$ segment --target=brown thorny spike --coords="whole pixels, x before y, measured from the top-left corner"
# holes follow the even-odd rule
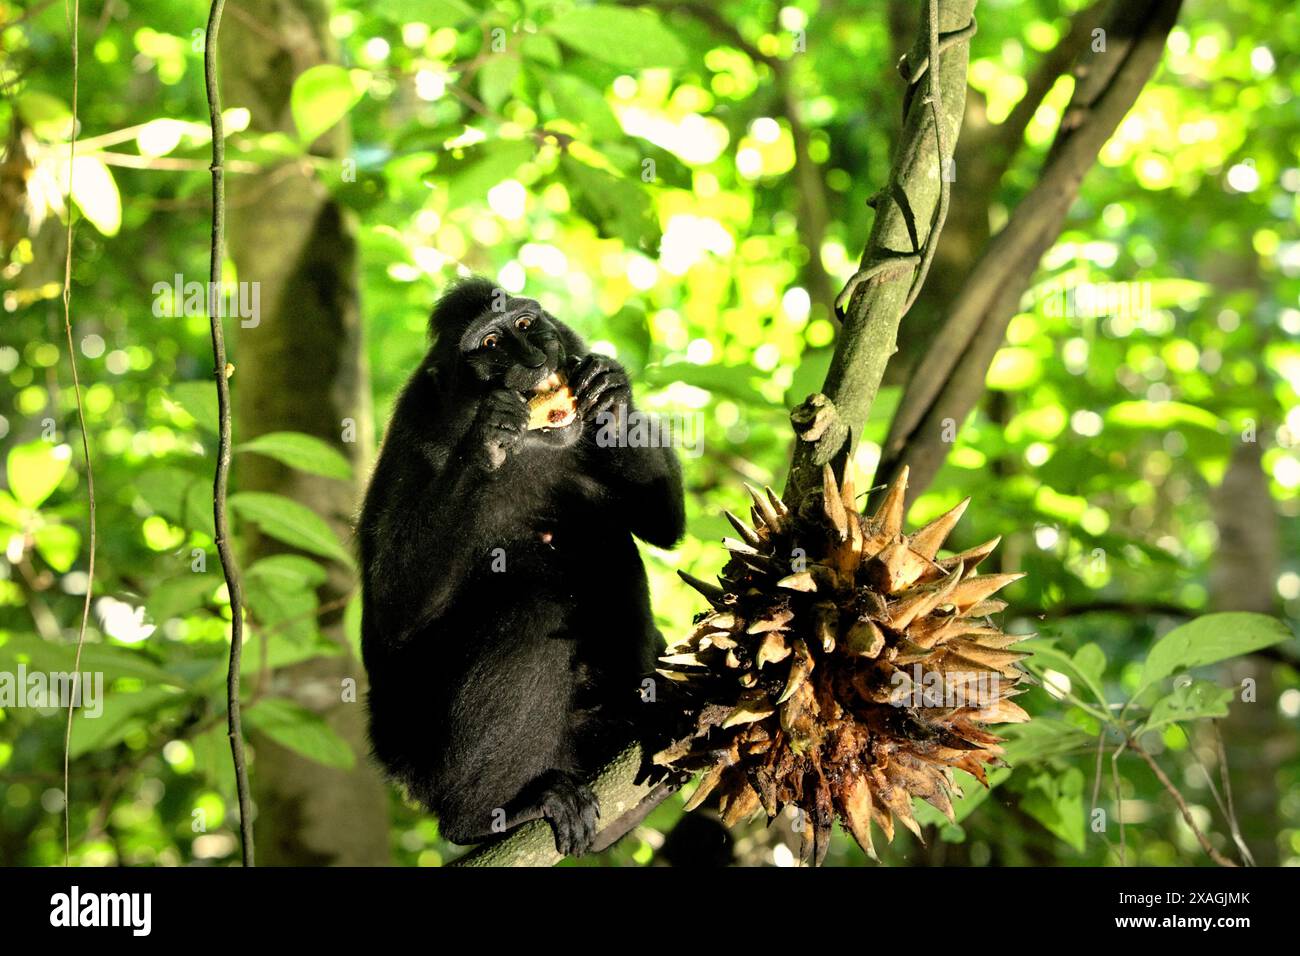
[[[872,822],[892,841],[895,818],[920,838],[911,799],[921,797],[952,820],[953,768],[965,770],[987,786],[985,766],[1003,766],[1001,741],[982,725],[1028,721],[1028,714],[1014,702],[1023,673],[1016,664],[1027,655],[1007,648],[1031,635],[1006,635],[986,618],[1006,606],[990,596],[1023,575],[976,573],[1000,539],[940,559],[937,552],[969,504],[969,499],[909,536],[902,533],[908,469],[903,469],[873,516],[859,515],[849,474],[838,488],[829,465],[824,471],[821,509],[811,516],[796,515],[771,489],[751,489],[753,528],[728,512],[739,538],[723,540],[732,556],[715,586],[683,574],[713,607],[699,618],[690,635],[662,658],[660,674],[677,682],[697,702],[695,730],[656,755],[655,762],[682,771],[705,771],[686,808],[692,810],[713,793],[729,827],[763,810],[770,820],[789,804],[805,811],[804,855],[823,860],[835,815],[873,859]]]

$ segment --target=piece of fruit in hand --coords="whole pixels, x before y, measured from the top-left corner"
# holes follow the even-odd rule
[[[566,427],[577,418],[577,409],[572,391],[558,374],[553,374],[543,382],[528,400],[529,415],[528,430]]]

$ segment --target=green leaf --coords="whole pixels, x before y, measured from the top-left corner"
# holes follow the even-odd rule
[[[215,540],[215,519],[213,509],[213,489],[211,476],[195,477],[185,489],[184,517],[183,526],[202,532]]]
[[[319,605],[315,589],[325,581],[328,572],[317,562],[299,555],[285,555],[270,556],[256,562],[247,570],[246,581],[250,608],[259,622],[274,631],[274,636],[283,636],[292,642],[301,643],[313,641],[319,633],[316,613]]]
[[[460,0],[390,0],[375,7],[374,12],[395,23],[417,22],[426,24],[431,28],[453,27],[479,15],[472,6]]]
[[[190,744],[194,752],[196,769],[202,774],[204,779],[225,798],[233,800],[236,790],[233,762],[227,730],[224,721],[221,725],[213,727],[202,733],[190,738]]]
[[[1117,426],[1145,430],[1167,431],[1180,426],[1189,426],[1201,428],[1217,433],[1221,431],[1223,423],[1216,415],[1206,409],[1180,402],[1135,400],[1117,403],[1105,415],[1106,424]]]
[[[61,99],[50,94],[34,90],[27,90],[17,97],[16,105],[20,116],[26,124],[32,128],[38,138],[48,141],[66,140],[70,130],[72,117],[68,105]]]
[[[335,559],[349,567],[355,566],[352,557],[343,547],[332,529],[322,518],[301,503],[282,495],[262,492],[242,492],[229,496],[228,503],[231,509],[243,519],[256,523],[267,535],[311,553]]]
[[[180,527],[205,533],[211,537],[215,537],[214,520],[212,510],[212,477],[205,475],[201,476],[180,468],[165,466],[146,471],[138,475],[133,484],[135,491],[153,511]]]
[[[369,74],[363,70],[350,70],[334,64],[324,64],[308,68],[295,79],[290,99],[290,107],[300,140],[305,144],[310,144],[341,120],[363,96],[369,81]]]
[[[183,525],[185,491],[196,478],[194,474],[179,468],[167,466],[148,470],[137,475],[132,484],[133,489],[151,510],[177,525]]]
[[[188,381],[172,385],[164,397],[182,409],[194,419],[199,427],[215,435],[219,432],[218,400],[215,381]]]
[[[1006,760],[1016,766],[1025,763],[1033,763],[1068,754],[1095,743],[1095,737],[1073,724],[1061,720],[1044,717],[1035,717],[1031,722],[998,729],[1010,739],[1005,746]]]
[[[498,110],[507,99],[521,70],[521,63],[519,57],[506,53],[497,53],[486,60],[478,72],[479,91],[483,102],[493,110]]]
[[[1029,348],[1017,347],[1002,347],[995,355],[988,370],[986,383],[989,390],[1004,391],[1020,391],[1028,388],[1037,382],[1042,376],[1042,363],[1037,354]]]
[[[1195,668],[1252,652],[1287,640],[1292,636],[1288,627],[1281,621],[1266,615],[1247,612],[1225,612],[1206,615],[1175,628],[1155,643],[1147,657],[1137,687],[1133,694],[1135,698],[1148,687],[1180,670]]]
[[[561,63],[561,54],[559,46],[551,36],[543,33],[536,34],[526,34],[521,41],[521,49],[524,56],[550,67],[559,67]]]
[[[69,469],[71,458],[71,447],[65,444],[55,444],[40,440],[12,447],[7,457],[7,478],[11,492],[20,505],[32,509],[38,508],[56,489]]]
[[[213,596],[222,581],[214,575],[189,572],[184,572],[172,578],[160,582],[145,599],[146,610],[155,623],[159,624],[204,606]]]
[[[0,522],[15,530],[23,526],[27,520],[22,507],[9,492],[0,489]]]
[[[1077,650],[1072,659],[1078,673],[1100,688],[1106,665],[1106,657],[1100,646],[1095,643],[1090,642]]]
[[[774,407],[753,384],[754,377],[760,374],[757,369],[749,365],[701,365],[689,362],[674,362],[666,365],[653,364],[646,367],[642,377],[647,385],[662,387],[677,382],[708,390],[716,394],[736,400],[757,408]]]
[[[145,725],[144,717],[166,705],[184,700],[185,696],[163,687],[147,687],[138,691],[107,694],[95,704],[103,708],[98,717],[91,717],[83,710],[79,710],[74,719],[69,746],[69,756],[74,759],[92,751],[105,749],[119,742],[135,729]],[[83,661],[83,672],[90,670]]]
[[[1227,717],[1233,693],[1232,689],[1218,686],[1211,681],[1197,679],[1183,683],[1181,677],[1172,693],[1158,700],[1154,705],[1143,729],[1147,731],[1169,723],[1202,718]]]
[[[1018,649],[1030,652],[1031,656],[1026,663],[1031,670],[1040,676],[1045,668],[1051,668],[1059,671],[1072,679],[1076,678],[1087,687],[1098,704],[1104,707],[1108,705],[1100,681],[1100,672],[1096,671],[1097,663],[1095,653],[1081,649],[1073,658],[1054,646],[1053,640],[1037,638],[1029,640],[1018,646]],[[1100,662],[1103,669],[1105,661],[1103,655]]]
[[[588,128],[594,138],[601,139],[617,139],[624,135],[620,124],[600,91],[575,76],[563,73],[557,73],[547,79],[546,88],[554,103],[556,117]]]
[[[362,612],[363,606],[361,598],[358,593],[349,602],[345,610],[343,620],[343,629],[344,635],[354,656],[358,661],[362,660],[361,640],[362,628]]]
[[[236,446],[235,450],[242,452],[255,452],[274,459],[298,470],[327,477],[348,480],[352,478],[352,467],[346,457],[328,442],[314,436],[298,432],[283,431],[268,433]]]
[[[53,569],[61,573],[69,571],[79,552],[81,536],[78,530],[69,526],[58,524],[47,524],[35,530],[33,534],[36,550]]]
[[[579,161],[567,154],[561,157],[560,166],[578,211],[597,226],[602,236],[619,238],[630,247],[651,249],[658,242],[658,223],[654,216],[650,195],[641,182],[622,177]]]
[[[181,678],[160,668],[142,651],[110,644],[86,643],[81,650],[80,672],[103,672],[105,681],[126,677],[139,679],[149,684],[163,684],[173,686],[183,686],[184,682]],[[19,662],[25,661],[29,670],[73,672],[76,659],[75,642],[57,643],[44,640],[34,634],[10,634],[0,650],[0,670],[14,670]]]
[[[324,638],[303,642],[279,639],[281,634],[270,635],[267,645],[265,665],[268,669],[273,670],[312,659],[332,657],[344,652],[338,644]],[[255,632],[246,638],[241,661],[241,673],[246,677],[258,674],[263,667],[261,636]],[[220,670],[223,682],[227,667],[223,660]]]
[[[249,611],[273,641],[283,639],[296,644],[313,643],[319,634],[316,617],[318,599],[313,591],[305,589],[285,589],[277,587],[265,577],[250,576],[245,583]]]
[[[620,361],[629,371],[638,376],[645,366],[652,347],[652,338],[648,318],[644,309],[626,305],[616,313],[606,319],[604,328],[611,339],[616,345]]]
[[[104,236],[115,236],[120,229],[122,208],[119,191],[113,176],[108,167],[100,160],[90,156],[76,156],[72,164],[72,198],[85,217]],[[56,175],[61,189],[66,192],[68,188],[68,164],[59,162]]]
[[[281,745],[323,765],[350,770],[355,765],[355,756],[349,746],[321,717],[297,704],[281,698],[267,698],[244,711],[244,718],[250,726]]]
[[[82,671],[103,671],[107,677],[134,677],[151,684],[164,684],[177,687],[185,686],[185,680],[179,675],[160,668],[141,652],[124,647],[104,644],[85,644],[82,649],[80,662]],[[75,658],[75,646],[70,646],[67,659],[69,670]]]
[[[311,559],[298,555],[282,554],[262,558],[249,567],[246,573],[251,577],[261,577],[273,586],[285,589],[315,589],[326,581],[328,573],[322,565]]]
[[[490,189],[505,180],[516,177],[520,166],[532,159],[535,152],[534,146],[528,141],[494,141],[489,148],[481,147],[473,151],[474,157],[449,179],[448,188],[452,205],[460,206],[482,199]]]
[[[636,10],[588,6],[564,14],[549,24],[546,29],[569,47],[603,62],[626,69],[681,66],[686,61],[686,49],[655,14]]]
[[[1081,854],[1085,848],[1086,820],[1084,810],[1083,792],[1085,780],[1082,771],[1075,767],[1070,767],[1058,775],[1045,771],[1029,780],[1029,789],[1020,802],[1021,808],[1053,834]]]

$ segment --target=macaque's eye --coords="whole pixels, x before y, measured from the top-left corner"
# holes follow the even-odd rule
[[[499,335],[496,333],[490,333],[481,340],[481,347],[488,349],[496,348],[499,342]]]
[[[517,319],[515,323],[515,328],[521,331],[526,330],[532,325],[532,317],[524,316]]]

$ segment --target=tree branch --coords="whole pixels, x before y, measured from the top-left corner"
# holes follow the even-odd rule
[[[1060,605],[1038,611],[1036,615],[1044,619],[1059,619],[1096,613],[1117,613],[1132,617],[1136,616],[1159,615],[1188,619],[1196,617],[1200,612],[1184,606],[1169,603],[1151,602],[1139,602],[1120,600],[1099,600],[1086,603],[1071,605]]]
[[[1143,3],[1115,3],[1106,22],[1106,50],[1090,54],[1077,68],[1076,89],[1036,186],[1020,201],[1005,228],[989,242],[942,327],[908,383],[885,443],[876,482],[889,482],[905,464],[910,467],[909,501],[924,490],[946,455],[948,445],[943,439],[945,420],[962,423],[983,393],[986,373],[1039,260],[1057,238],[1084,176],[1159,64],[1167,35],[1176,20],[1182,0],[1147,0]]]
[[[231,643],[227,681],[228,734],[232,752],[240,814],[240,827],[243,865],[255,865],[252,822],[252,812],[241,719],[240,683],[243,635],[243,600],[241,574],[231,548],[226,502],[231,453],[231,409],[228,370],[220,304],[224,250],[224,133],[216,61],[217,40],[224,0],[212,0],[205,36],[204,69],[212,132],[212,218],[208,304],[218,401],[219,435],[213,494],[215,541],[228,591],[231,610]]]
[[[636,782],[644,761],[644,751],[638,743],[627,747],[598,773],[591,785],[601,808],[601,825],[595,849],[605,849],[623,836],[655,806],[672,793],[675,788]],[[541,819],[527,824],[504,838],[479,845],[449,865],[459,867],[483,867],[506,866],[542,867],[552,866],[563,858],[556,849],[550,825]],[[624,818],[637,815],[629,824]]]
[[[938,155],[957,141],[966,98],[969,37],[962,37],[940,56],[939,37],[963,32],[970,26],[976,0],[945,0],[933,3],[907,61],[919,66],[911,72],[927,83],[927,97],[910,96],[902,136],[895,153],[889,185],[875,200],[876,216],[857,274],[841,296],[847,312],[823,390],[831,410],[823,427],[802,433],[796,445],[786,496],[797,501],[806,490],[820,487],[822,466],[830,462],[839,472],[874,403],[889,357],[894,353],[899,325],[937,242],[946,195],[944,168],[948,155]],[[920,72],[922,61],[938,65]],[[937,12],[933,31],[928,21]]]
[[[1145,761],[1166,791],[1170,794],[1177,806],[1184,820],[1207,855],[1217,864],[1222,867],[1236,868],[1237,864],[1224,856],[1214,848],[1196,823],[1183,797],[1151,755],[1140,746],[1136,739],[1130,737],[1127,742],[1129,747]]]
[[[1038,109],[1061,75],[1067,72],[1089,45],[1093,30],[1101,24],[1106,5],[1105,0],[1099,0],[1091,6],[1079,11],[1072,17],[1067,31],[1053,48],[1044,55],[1028,79],[1026,92],[1003,122],[990,130],[989,159],[1004,172],[1022,143],[1026,129]]]

